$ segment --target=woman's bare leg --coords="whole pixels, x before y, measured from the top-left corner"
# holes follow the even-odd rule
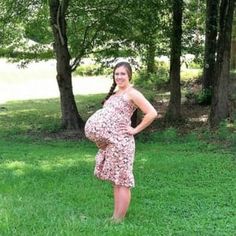
[[[122,186],[114,185],[114,208],[113,219],[118,221],[123,219],[124,218],[126,214],[130,203],[131,197],[131,193],[130,188]]]

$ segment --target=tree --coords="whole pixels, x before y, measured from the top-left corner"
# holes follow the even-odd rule
[[[216,50],[218,26],[218,7],[219,1],[217,0],[207,0],[206,9],[206,20],[205,41],[205,45],[204,60],[203,81],[202,85],[203,91],[206,90],[211,90],[212,88],[214,75],[215,65],[215,60]]]
[[[66,21],[65,17],[69,2],[68,0],[61,1],[57,0],[50,0],[49,3],[51,24],[54,37],[54,45],[53,45],[56,56],[57,66],[57,75],[56,77],[60,92],[61,105],[62,119],[62,127],[71,130],[76,130],[83,129],[84,123],[78,112],[74,97],[72,88],[71,71],[70,61],[71,57],[68,48],[68,44],[66,28]]]
[[[185,0],[184,3],[184,9],[182,23],[183,32],[182,39],[182,54],[193,54],[195,57],[194,61],[199,64],[202,64],[203,58],[204,35],[204,30],[205,14],[202,13],[205,11],[206,6],[205,5],[205,1],[199,0]]]
[[[4,55],[9,57],[16,56],[22,60],[31,60],[41,56],[48,51],[52,52],[51,45],[53,45],[53,49],[57,63],[57,79],[61,100],[62,128],[69,130],[76,130],[82,134],[84,123],[78,111],[74,97],[72,87],[71,74],[80,64],[83,57],[92,53],[97,50],[100,51],[100,47],[104,47],[105,43],[110,40],[111,35],[105,33],[106,29],[111,26],[107,23],[116,17],[117,13],[122,6],[122,0],[113,1],[109,0],[105,1],[93,0],[89,1],[61,0],[47,0],[36,1],[24,0],[20,1],[6,0],[4,4],[6,10],[3,15],[3,19],[7,19],[10,11],[14,17],[10,22],[9,32],[13,32],[13,27],[17,33],[19,28],[22,34],[14,34],[11,41],[5,40],[5,47],[8,51]],[[33,48],[27,46],[27,39],[33,40],[37,44]],[[47,30],[49,25],[49,20],[51,24],[51,30]],[[16,51],[19,47],[19,42],[21,46],[21,51]],[[21,8],[21,14],[17,14]],[[51,53],[48,58],[53,55]]]
[[[54,50],[56,55],[57,65],[57,80],[60,92],[62,117],[62,124],[64,128],[71,130],[83,130],[84,123],[78,112],[73,93],[71,79],[71,74],[78,66],[84,56],[93,53],[97,53],[93,50],[100,50],[99,47],[102,47],[110,38],[110,34],[105,34],[105,30],[111,26],[107,23],[116,15],[122,5],[119,0],[117,1],[97,1],[83,2],[64,0],[50,0],[49,3],[51,24],[54,37]],[[67,37],[69,34],[69,40]]]
[[[233,16],[235,5],[235,0],[221,0],[220,4],[219,21],[219,36],[217,48],[217,56],[213,88],[213,95],[210,114],[210,123],[211,127],[217,127],[221,121],[229,116],[229,82],[230,60],[231,40],[232,28]]]
[[[232,31],[231,50],[231,59],[230,64],[231,62],[230,71],[230,79],[229,84],[230,90],[229,94],[230,106],[230,119],[232,120],[236,118],[236,10],[234,11],[233,24]]]
[[[53,54],[49,44],[52,40],[52,36],[49,31],[47,26],[49,26],[48,22],[47,5],[43,3],[46,1],[27,0],[17,1],[11,0],[5,0],[7,1],[0,0],[0,25],[1,23],[0,32],[0,39],[1,45],[0,52],[0,56],[8,58],[15,61],[21,62],[21,65],[24,65],[31,60],[40,60],[52,58]],[[38,20],[41,19],[41,22]]]
[[[169,12],[168,5],[166,1],[154,1],[147,0],[143,1],[134,1],[135,5],[131,8],[133,20],[133,40],[135,44],[139,49],[139,51],[146,65],[147,74],[154,73],[156,69],[155,66],[155,57],[159,54],[164,51],[164,44],[166,47],[164,39],[167,35],[168,29],[167,31],[168,25],[167,21],[169,20],[168,14]]]
[[[145,66],[147,73],[151,73],[155,72],[155,56],[166,54],[168,47],[167,37],[168,33],[169,7],[166,0],[156,1],[158,0],[144,0],[142,1],[130,0],[125,2],[124,6],[116,15],[114,21],[109,23],[110,27],[106,33],[111,34],[113,40],[117,43],[108,46],[106,50],[101,54],[103,58],[108,57],[126,56],[141,57],[142,62]]]
[[[180,63],[181,49],[182,27],[183,0],[172,0],[173,24],[172,22],[171,46],[170,68],[170,93],[171,91],[170,99],[168,107],[166,114],[166,118],[169,120],[177,120],[181,118],[181,100],[180,79]]]

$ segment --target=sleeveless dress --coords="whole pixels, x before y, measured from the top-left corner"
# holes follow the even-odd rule
[[[111,181],[113,184],[128,187],[134,187],[133,165],[135,150],[135,143],[133,135],[128,134],[121,130],[121,124],[130,125],[131,123],[131,117],[133,113],[137,108],[132,101],[130,101],[126,96],[126,92],[121,94],[114,94],[105,102],[103,108],[95,112],[87,121],[85,125],[85,134],[87,138],[99,145],[103,144],[103,148],[98,150],[96,157],[96,161],[94,173],[99,179]]]

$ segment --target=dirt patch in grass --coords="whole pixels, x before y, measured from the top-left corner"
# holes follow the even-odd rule
[[[151,131],[160,130],[161,130],[172,127],[176,128],[179,132],[183,133],[187,133],[202,128],[208,128],[208,119],[210,110],[210,106],[201,106],[196,104],[192,105],[194,104],[185,103],[181,105],[182,119],[178,121],[174,121],[170,122],[165,120],[165,116],[168,106],[169,101],[157,101],[154,105],[158,112],[159,116],[159,118],[147,129]]]

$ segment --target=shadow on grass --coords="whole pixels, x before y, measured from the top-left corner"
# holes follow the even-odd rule
[[[40,99],[36,100],[15,101],[4,103],[4,109],[1,111],[0,116],[1,121],[0,126],[0,135],[4,133],[4,136],[20,135],[21,134],[25,135],[26,134],[34,136],[38,134],[39,135],[44,136],[44,132],[47,135],[53,133],[61,132],[61,118],[60,103],[59,99]],[[76,100],[79,112],[84,120],[86,120],[94,112],[101,107],[101,102],[104,98],[104,94],[98,94],[94,95],[86,95],[76,96]]]

